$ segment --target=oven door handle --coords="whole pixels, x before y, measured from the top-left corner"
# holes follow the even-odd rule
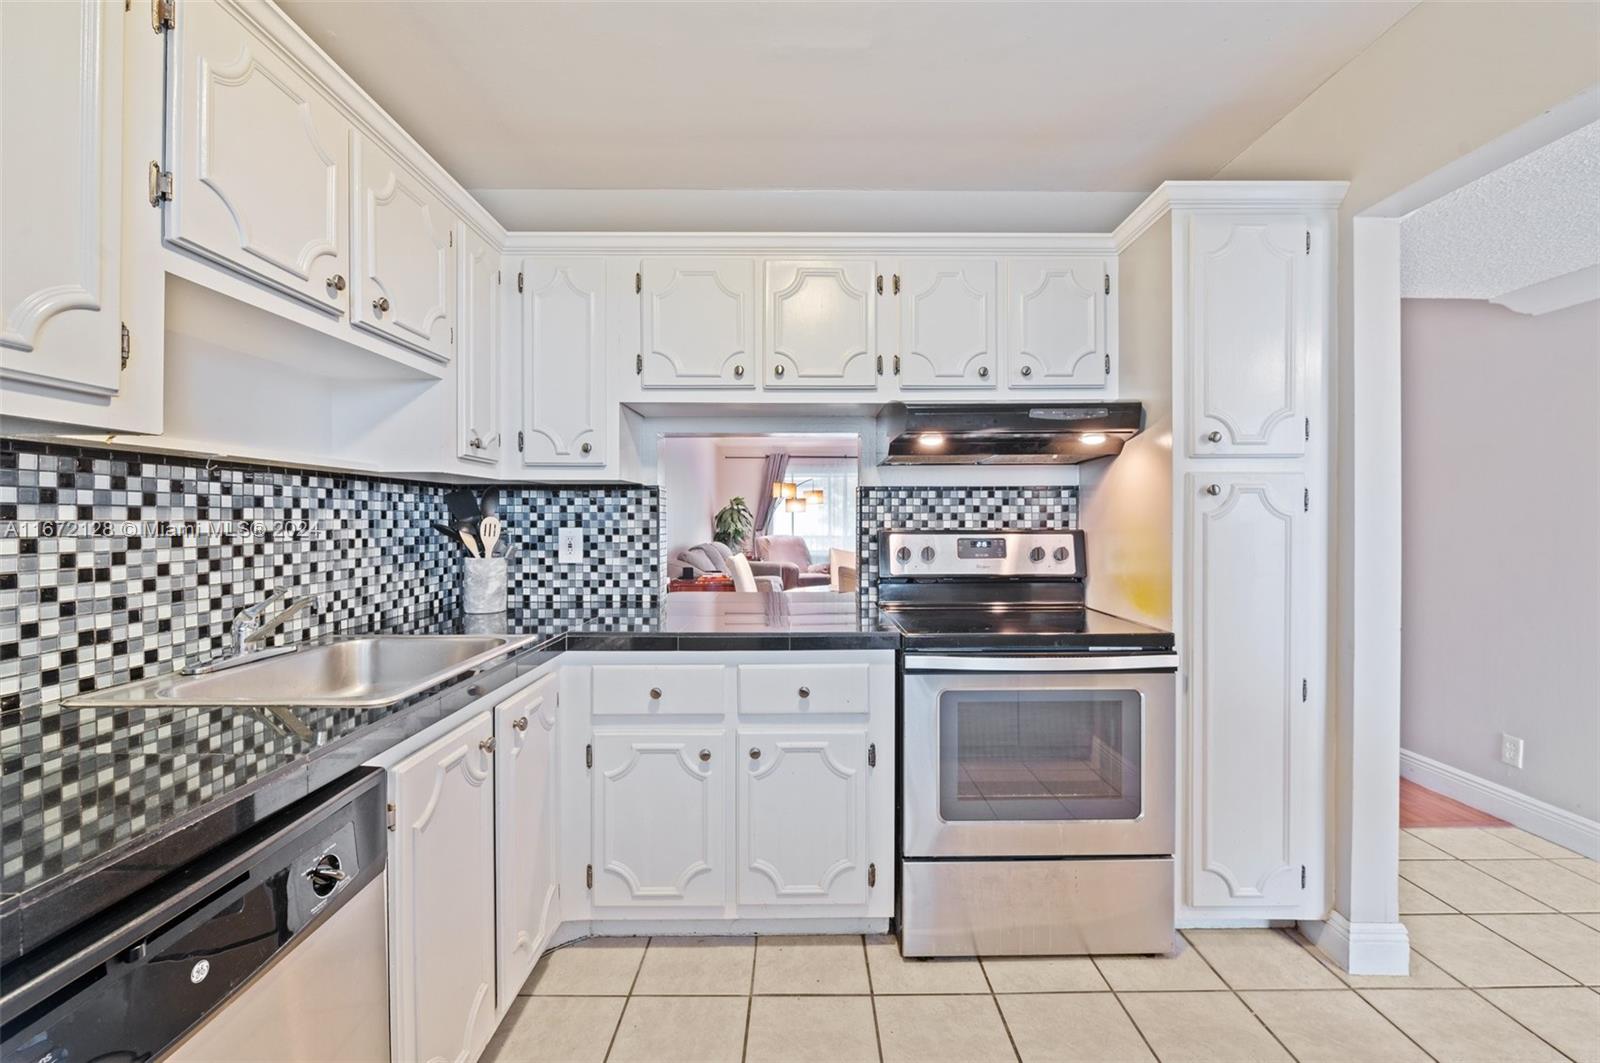
[[[904,657],[904,671],[909,672],[968,672],[1034,674],[1045,673],[1099,673],[1172,672],[1178,668],[1178,656],[1174,654],[1146,654],[1086,656],[999,657],[983,655],[944,655],[907,653]]]

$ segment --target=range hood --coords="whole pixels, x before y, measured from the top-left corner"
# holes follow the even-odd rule
[[[1144,427],[1142,406],[1135,402],[1041,404],[890,404],[877,416],[882,465],[1068,465],[1115,455]]]

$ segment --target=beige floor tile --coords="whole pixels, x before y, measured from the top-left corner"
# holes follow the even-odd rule
[[[626,1001],[625,997],[519,997],[512,1005],[481,1058],[484,1063],[601,1063],[604,1059]]]
[[[1576,858],[1579,854],[1522,829],[1514,827],[1501,827],[1497,828],[1485,828],[1486,832],[1529,852],[1535,856],[1548,859]]]
[[[1408,830],[1401,830],[1399,838],[1399,856],[1401,860],[1414,859],[1455,859],[1455,857],[1417,837]]]
[[[880,1043],[885,1063],[904,1060],[925,1063],[936,1061],[960,1061],[966,1063],[985,1061],[1012,1061],[1016,1058],[994,998],[987,995],[968,995],[958,996],[924,995],[874,997]]]
[[[754,989],[755,994],[825,994],[838,995],[865,994],[870,992],[862,939],[859,935],[827,935],[823,936],[770,936],[757,938]]]
[[[1544,860],[1494,861],[1474,861],[1473,865],[1559,911],[1574,912],[1600,912],[1600,882],[1592,881],[1551,861]]]
[[[1572,917],[1590,926],[1600,930],[1600,914],[1594,913],[1571,913]]]
[[[906,959],[901,956],[897,941],[891,935],[872,935],[865,940],[873,993],[878,994],[962,994],[991,992],[977,959]]]
[[[1032,994],[1008,994],[997,999],[1021,1061],[1093,1060],[1102,1063],[1131,1063],[1155,1060],[1139,1032],[1113,994],[1107,993]]]
[[[1600,862],[1579,857],[1575,859],[1562,859],[1553,861],[1564,869],[1577,874],[1592,881],[1600,882]]]
[[[1412,950],[1409,957],[1409,974],[1396,976],[1350,975],[1340,969],[1331,959],[1313,946],[1305,944],[1309,952],[1346,984],[1354,988],[1456,988],[1461,984],[1427,958]]]
[[[1166,956],[1103,956],[1094,958],[1097,967],[1112,989],[1120,992],[1137,991],[1200,991],[1225,989],[1224,983],[1182,935],[1176,935],[1175,952]]]
[[[653,937],[645,954],[634,989],[637,994],[671,996],[748,995],[751,990],[755,943],[752,937]]]
[[[1403,877],[1398,880],[1399,914],[1447,914],[1456,911],[1452,907]]]
[[[745,1063],[875,1063],[879,1058],[876,1027],[871,996],[829,996],[783,997],[772,996],[752,998]]]
[[[1303,948],[1297,941],[1281,931],[1268,929],[1186,930],[1185,935],[1206,960],[1232,989],[1342,989],[1342,983]]]
[[[1364,990],[1360,994],[1440,1063],[1540,1063],[1562,1059],[1559,1054],[1471,990],[1401,990]]]
[[[1548,906],[1469,863],[1458,861],[1400,861],[1400,876],[1458,911],[1474,913],[1487,912],[1542,912],[1550,910]],[[1483,865],[1515,864],[1516,861],[1484,861]]]
[[[1600,1063],[1600,995],[1575,988],[1486,989],[1483,995],[1527,1028],[1579,1063]]]
[[[1226,992],[1196,993],[1141,993],[1119,994],[1119,998],[1159,1059],[1169,1061],[1232,1063],[1288,1060],[1292,1058],[1236,996]]]
[[[628,1000],[608,1059],[609,1063],[714,1063],[725,1060],[737,1063],[743,1054],[749,997],[663,997],[635,996]]]
[[[1524,859],[1527,852],[1506,840],[1489,833],[1484,828],[1468,827],[1447,828],[1408,828],[1409,834],[1459,859]]]
[[[1569,916],[1554,913],[1527,915],[1483,915],[1475,917],[1477,921],[1559,970],[1584,984],[1600,986],[1600,931],[1585,925]]]
[[[1330,992],[1312,991],[1253,991],[1240,994],[1247,1005],[1301,1063],[1357,1063],[1364,1060],[1373,1063],[1426,1063],[1427,1056],[1389,1022],[1353,991]]]
[[[625,995],[630,991],[649,939],[642,938],[591,938],[550,952],[542,958],[521,990],[523,994],[550,995]]]
[[[994,993],[1034,993],[1103,991],[1109,988],[1089,957],[986,957],[982,962]]]
[[[1572,984],[1571,979],[1468,917],[1460,915],[1403,916],[1413,949],[1468,986],[1543,986]]]

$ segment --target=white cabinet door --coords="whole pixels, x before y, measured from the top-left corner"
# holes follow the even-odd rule
[[[597,730],[593,737],[593,895],[595,906],[620,905],[706,906],[723,904],[725,897],[728,789],[727,732],[722,728],[683,730]]]
[[[868,736],[865,728],[776,730],[740,728],[736,751],[740,766],[737,803],[738,900],[742,904],[864,904],[868,896]]]
[[[606,264],[603,258],[593,257],[527,258],[522,267],[522,314],[524,401],[523,463],[529,465],[572,466],[604,465],[607,459],[605,442],[606,410],[605,334]]]
[[[743,258],[644,258],[640,268],[641,346],[637,368],[644,388],[754,388],[757,366],[754,348],[756,289],[754,260]]]
[[[875,389],[881,369],[877,353],[876,316],[878,273],[872,260],[771,260],[765,264],[765,387]]]
[[[498,396],[499,364],[501,344],[501,308],[502,278],[500,258],[496,250],[472,230],[463,226],[459,299],[461,333],[458,342],[457,381],[458,413],[457,431],[458,453],[462,458],[497,463],[501,453],[501,435]]]
[[[256,36],[229,7],[215,3],[186,5],[183,17],[176,20],[169,68],[168,164],[173,180],[173,197],[165,212],[167,240],[261,281],[317,309],[341,316],[347,309],[349,264],[348,181],[351,126],[320,89],[287,60],[279,47]]]
[[[1006,300],[1007,313],[1006,362],[1008,388],[1104,387],[1110,370],[1105,321],[1108,275],[1105,260],[1097,258],[1014,258],[1007,261]]]
[[[395,904],[391,915],[391,943],[397,980],[393,1002],[396,1036],[394,1059],[470,1061],[487,1042],[495,1027],[494,790],[489,740],[493,735],[491,716],[486,711],[395,766],[389,781],[396,822],[389,876]]]
[[[0,377],[101,396],[117,393],[121,371],[122,95],[123,37],[127,18],[121,6],[93,0],[63,0],[57,3],[0,3],[0,243]]]
[[[998,381],[997,333],[998,260],[986,258],[966,259],[913,258],[901,260],[898,281],[899,346],[898,359],[899,384],[902,389],[993,389]]]
[[[1320,835],[1316,826],[1323,809],[1323,712],[1313,654],[1321,629],[1317,611],[1306,604],[1322,600],[1314,586],[1316,545],[1301,474],[1224,473],[1187,476],[1188,636],[1190,808],[1189,902],[1196,907],[1294,907],[1305,903],[1304,881],[1320,881]]]
[[[1315,288],[1320,262],[1308,251],[1310,224],[1304,216],[1197,215],[1189,223],[1186,362],[1190,456],[1299,456],[1306,450],[1313,365],[1320,365],[1325,313]]]
[[[389,338],[437,360],[448,361],[454,348],[455,249],[454,240],[455,218],[415,174],[392,159],[381,146],[355,133],[353,181],[352,319],[357,326]]]
[[[555,866],[557,819],[555,776],[557,674],[552,673],[495,707],[496,873],[497,893],[496,926],[500,1011],[509,1006],[531,972],[559,918],[558,879]]]

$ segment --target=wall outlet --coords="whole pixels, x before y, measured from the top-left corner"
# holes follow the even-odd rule
[[[1500,758],[1503,763],[1518,769],[1522,769],[1524,765],[1524,742],[1521,738],[1502,733]]]
[[[563,528],[559,530],[558,547],[558,563],[565,564],[578,564],[584,561],[583,528]]]

